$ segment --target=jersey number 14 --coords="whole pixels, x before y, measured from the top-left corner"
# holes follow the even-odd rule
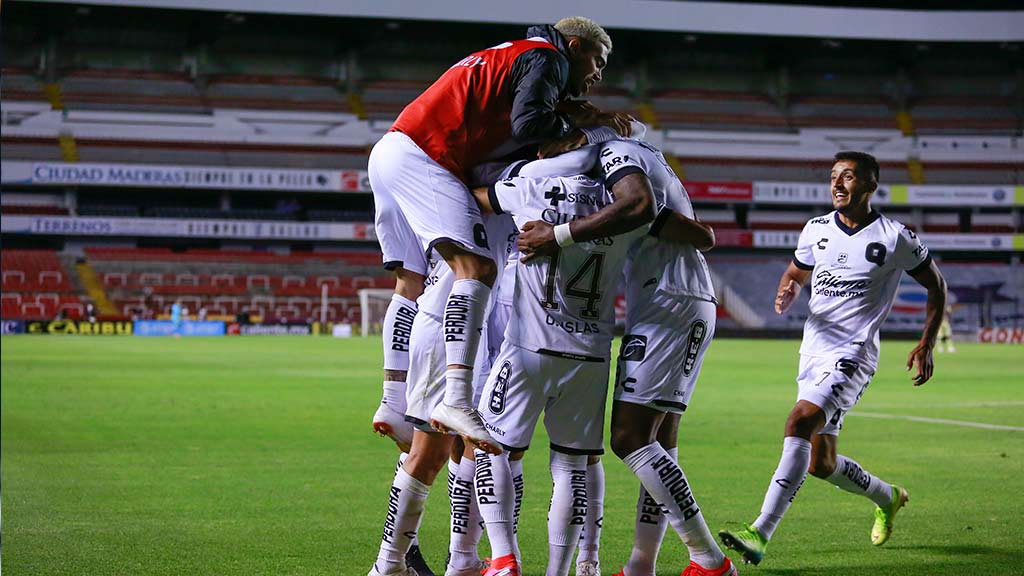
[[[585,305],[580,311],[580,316],[584,318],[598,318],[600,313],[597,306],[602,296],[600,290],[604,258],[604,253],[596,252],[590,254],[587,258],[570,277],[565,286],[564,296],[584,301]],[[560,304],[555,301],[555,283],[561,251],[551,255],[545,283],[544,296],[540,303],[543,308],[550,310],[560,310]]]

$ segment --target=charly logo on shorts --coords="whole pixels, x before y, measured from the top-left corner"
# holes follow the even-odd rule
[[[852,377],[855,372],[859,369],[859,362],[855,360],[847,358],[840,358],[835,365],[835,369],[842,373],[848,377]]]
[[[507,389],[512,367],[511,362],[506,360],[501,366],[497,375],[489,401],[489,409],[492,414],[500,414],[504,412],[505,408]]]
[[[701,345],[706,337],[708,331],[706,322],[702,320],[697,320],[692,325],[690,332],[685,355],[683,367],[684,375],[689,376],[695,367]]]
[[[623,336],[620,352],[620,359],[626,361],[641,361],[645,358],[647,342],[647,337],[643,335],[630,335],[628,334]]]

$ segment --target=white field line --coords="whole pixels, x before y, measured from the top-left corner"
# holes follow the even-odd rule
[[[1024,406],[1024,401],[980,401],[976,402],[927,403],[897,404],[864,404],[863,407],[873,409],[905,408],[911,404],[915,408],[969,408],[992,407],[1001,407]]]
[[[884,419],[904,420],[909,421],[979,428],[994,430],[1017,431],[1024,432],[1024,427],[991,424],[975,422],[913,416],[893,414],[854,411],[847,414],[847,416],[857,416]]]

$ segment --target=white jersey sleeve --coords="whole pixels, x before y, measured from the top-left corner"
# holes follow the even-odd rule
[[[597,160],[598,154],[600,149],[598,145],[590,145],[553,157],[532,161],[518,168],[517,175],[531,178],[554,177],[577,174],[589,173]]]
[[[894,257],[896,261],[896,266],[909,272],[913,272],[931,262],[931,257],[928,249],[921,241],[915,232],[905,226],[900,231],[897,239]]]
[[[653,291],[645,288],[656,286],[658,291],[674,297],[687,297],[716,302],[710,272],[703,254],[691,245],[662,240],[649,236],[638,241],[631,250],[626,272],[627,305],[633,310],[648,303]],[[625,139],[607,142],[602,146],[600,170],[609,188],[614,192],[614,187],[622,178],[637,173],[645,174],[649,181],[657,214],[651,228],[654,234],[672,221],[668,217],[674,212],[690,218],[696,218],[692,204],[683,186],[660,150],[650,144],[637,140]]]
[[[806,223],[799,237],[793,258],[794,265],[803,270],[812,270],[816,263],[814,251],[816,244],[824,242],[827,243],[828,239],[822,240],[824,237],[820,231],[820,226],[827,226],[830,220],[828,216],[821,216],[813,218]]]
[[[615,140],[604,143],[601,147],[600,156],[600,172],[604,178],[606,187],[610,189],[622,178],[635,173],[648,174],[647,168],[644,164],[638,151],[640,143],[636,141],[626,140]],[[658,198],[655,191],[655,199],[659,209],[665,205],[664,197]]]

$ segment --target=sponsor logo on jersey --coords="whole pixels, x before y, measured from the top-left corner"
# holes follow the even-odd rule
[[[814,281],[814,293],[818,295],[847,298],[859,297],[863,297],[870,286],[872,282],[870,278],[849,280],[828,270],[823,270],[816,275]]]
[[[501,366],[497,375],[495,381],[489,400],[488,407],[491,413],[495,414],[499,414],[503,413],[505,409],[507,389],[512,367],[511,362],[506,360]]]
[[[695,367],[701,345],[707,334],[707,324],[702,320],[696,320],[693,324],[691,328],[686,350],[683,366],[684,375],[689,376]]]
[[[606,174],[611,171],[616,167],[623,166],[631,160],[628,154],[627,155],[617,156],[603,163],[602,166],[603,170]]]
[[[620,350],[620,359],[626,361],[641,361],[645,358],[648,339],[643,335],[624,335]]]
[[[823,250],[826,249],[826,244],[828,243],[829,239],[825,237],[823,237],[816,243],[816,247]]]
[[[831,220],[827,217],[817,217],[813,219],[808,223],[815,224],[828,224]]]

